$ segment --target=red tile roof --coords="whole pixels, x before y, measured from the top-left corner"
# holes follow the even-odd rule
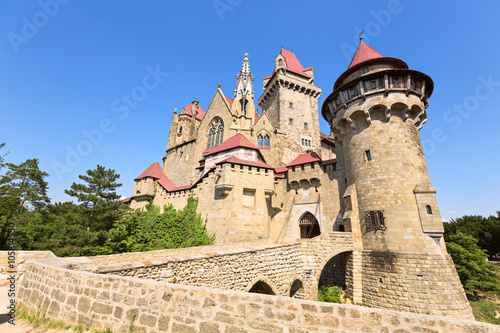
[[[314,152],[309,153],[300,155],[291,162],[287,167],[309,163],[318,161],[322,161],[321,160],[317,154]]]
[[[254,119],[254,124],[258,121],[259,117],[260,117],[257,111],[256,109]]]
[[[305,73],[305,69],[301,64],[293,52],[282,48],[281,50],[281,54],[285,57],[286,63],[286,68],[287,70],[306,77],[310,78],[310,76]]]
[[[288,171],[288,168],[285,166],[281,167],[275,168],[275,172],[278,173],[282,173]]]
[[[231,105],[232,105],[234,101],[233,99],[227,96],[225,96],[226,99],[230,106]]]
[[[198,104],[196,117],[197,119],[202,120],[205,114],[205,112],[199,104]],[[185,108],[187,113],[192,116],[192,102],[184,107]]]
[[[165,175],[159,163],[155,162],[156,163],[151,164],[148,168],[137,177],[133,180],[139,180],[148,177],[152,177],[158,179]]]
[[[320,135],[321,139],[322,139],[334,145],[335,145],[334,137],[333,139],[332,137],[325,134],[321,132],[320,131]]]
[[[212,155],[216,153],[224,151],[238,147],[244,147],[253,149],[258,150],[258,148],[243,135],[240,132],[232,137],[223,142],[222,144],[216,147],[209,149],[208,149],[203,152],[203,156],[207,156]]]
[[[348,69],[362,62],[372,59],[378,58],[382,58],[383,56],[365,43],[365,42],[361,41],[349,66]]]
[[[239,158],[235,156],[232,156],[228,158],[218,162],[215,164],[231,163],[244,165],[257,167],[269,169],[274,169],[274,168],[261,160],[254,161],[244,160]]]
[[[121,201],[124,203],[129,203],[130,202],[132,198],[130,197],[126,198]]]
[[[310,76],[304,72],[311,69],[313,67],[304,68],[293,52],[282,48],[280,52],[285,58],[286,68],[286,70],[300,75],[305,77],[310,78]],[[267,79],[273,76],[275,72],[275,67],[272,74],[268,76],[265,76],[264,79]]]
[[[170,192],[175,190],[176,187],[175,187],[165,175],[163,175],[158,181],[158,183],[168,191]]]

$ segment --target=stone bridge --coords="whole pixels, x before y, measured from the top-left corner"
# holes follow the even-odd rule
[[[330,232],[312,239],[303,239],[297,243],[280,245],[252,244],[197,248],[90,257],[92,265],[86,269],[98,273],[149,279],[166,282],[230,290],[247,291],[315,300],[319,283],[340,285],[350,290],[356,302],[361,302],[361,277],[352,273],[360,270],[360,255],[353,251],[353,237],[351,233],[343,232]],[[353,269],[358,265],[358,269]]]

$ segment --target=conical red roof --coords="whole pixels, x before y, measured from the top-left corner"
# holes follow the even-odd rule
[[[139,180],[146,177],[151,177],[156,179],[160,179],[164,174],[163,170],[158,162],[154,162],[156,163],[151,164],[146,170],[133,180]]]
[[[349,69],[354,66],[365,61],[377,58],[382,58],[383,56],[378,52],[369,46],[363,41],[361,39],[361,41],[350,64],[348,68]]]

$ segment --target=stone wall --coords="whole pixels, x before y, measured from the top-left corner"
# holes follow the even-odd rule
[[[456,317],[474,319],[472,312],[450,256],[446,254],[440,255],[434,255],[418,253],[397,253],[375,252],[365,251],[363,255],[363,303],[369,306],[391,309]]]
[[[137,263],[138,262],[149,261],[167,258],[195,255],[203,255],[208,253],[215,254],[222,251],[222,252],[235,250],[243,248],[248,248],[259,247],[265,245],[265,242],[246,242],[248,243],[243,243],[223,245],[216,245],[193,247],[187,248],[171,249],[151,251],[141,252],[135,252],[105,255],[90,257],[88,258],[98,267],[113,264]]]
[[[9,259],[9,251],[0,251],[0,286],[8,283],[7,279],[14,271],[18,281],[24,273],[25,269],[25,265],[29,260],[53,258],[57,257],[50,251],[15,251],[15,253],[11,259],[13,259],[14,268],[9,266],[11,262]]]
[[[105,256],[90,258],[98,268],[98,272],[102,273],[156,280],[166,282],[233,290],[248,291],[257,281],[263,281],[271,287],[275,294],[285,296],[289,295],[292,283],[299,278],[304,284],[304,296],[315,299],[321,272],[331,258],[340,253],[352,251],[352,237],[351,233],[330,232],[320,237],[304,240],[299,243],[284,245],[262,245],[258,247],[219,247],[217,252],[209,247],[204,247],[207,252],[199,251],[187,252],[178,251],[169,253],[156,251],[157,255],[149,255],[158,259],[124,263],[120,261],[120,256],[112,257],[116,260],[114,264]],[[168,255],[176,254],[175,258]],[[350,289],[354,288],[351,283]]]
[[[90,325],[91,330],[101,330],[109,328],[114,332],[156,332],[233,333],[273,332],[289,333],[324,332],[480,332],[488,333],[500,332],[499,326],[458,319],[430,315],[414,314],[349,305],[321,303],[290,298],[178,285],[161,282],[67,270],[38,261],[29,263],[19,293],[18,306],[26,310],[32,315],[38,314],[74,325]]]

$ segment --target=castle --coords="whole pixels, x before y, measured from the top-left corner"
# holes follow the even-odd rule
[[[347,70],[339,77],[320,111],[331,126],[330,136],[319,131],[318,99],[323,91],[314,84],[314,67],[304,68],[293,52],[282,49],[276,58],[273,73],[263,79],[264,92],[258,100],[262,115],[256,112],[253,81],[247,52],[236,80],[236,88],[232,97],[225,95],[219,83],[206,112],[196,100],[173,114],[163,167],[155,162],[135,179],[132,197],[126,200],[133,209],[143,207],[152,199],[157,206],[171,204],[178,208],[183,207],[191,191],[199,200],[199,211],[207,221],[207,229],[216,235],[217,245],[261,239],[274,243],[294,241],[299,238],[312,238],[326,231],[348,231],[356,234],[361,247],[372,250],[395,250],[420,249],[436,253],[445,251],[441,240],[443,229],[434,189],[430,182],[418,131],[426,120],[426,107],[434,86],[431,77],[410,69],[402,60],[384,57],[361,40],[360,44]]]
[[[136,178],[132,197],[125,200],[132,208],[144,207],[150,201],[159,206],[169,204],[182,208],[191,194],[199,198],[198,210],[207,221],[208,232],[215,233],[217,244],[211,246],[116,254],[82,258],[54,258],[52,253],[37,253],[38,258],[50,258],[27,262],[19,294],[19,306],[32,315],[39,314],[102,330],[152,332],[401,332],[405,331],[434,332],[498,332],[497,326],[471,322],[474,317],[452,261],[445,248],[442,223],[434,189],[430,182],[418,130],[426,121],[426,108],[434,87],[430,76],[410,69],[402,60],[383,56],[361,40],[350,66],[337,80],[320,111],[331,127],[330,136],[319,132],[318,100],[322,90],[315,85],[313,67],[304,68],[292,52],[282,49],[276,58],[273,73],[264,78],[264,91],[257,103],[263,111],[259,116],[255,106],[252,75],[246,53],[233,97],[226,96],[219,85],[206,111],[195,100],[173,115],[163,167],[155,162]],[[319,287],[326,284],[337,284],[349,291],[353,301],[368,306],[316,303]],[[21,254],[33,258],[34,253]]]
[[[257,102],[262,110],[262,115],[257,112],[249,61],[247,52],[236,81],[233,97],[225,96],[219,83],[206,112],[196,100],[173,114],[163,167],[155,162],[136,178],[132,197],[125,200],[133,209],[143,207],[150,201],[159,206],[171,204],[177,208],[182,208],[191,194],[199,198],[198,210],[207,221],[208,232],[216,234],[216,245],[261,241],[268,244],[290,244],[311,239],[333,243],[344,233],[352,236],[351,248],[329,260],[328,244],[312,256],[301,260],[317,260],[314,272],[328,271],[311,279],[313,285],[320,281],[339,284],[351,291],[354,299],[375,307],[388,307],[387,298],[389,294],[394,301],[390,308],[421,312],[437,304],[439,311],[469,316],[471,312],[451,259],[447,253],[443,237],[444,231],[434,188],[430,182],[419,131],[427,119],[426,110],[434,86],[430,76],[411,69],[400,59],[383,56],[360,39],[360,43],[346,71],[340,75],[322,106],[321,113],[331,126],[330,135],[319,132],[318,99],[323,90],[315,85],[313,67],[303,67],[293,52],[282,49],[276,58],[272,74],[263,78],[264,91]],[[438,290],[443,293],[440,300],[427,301]],[[310,287],[308,297],[314,298],[314,287]]]

